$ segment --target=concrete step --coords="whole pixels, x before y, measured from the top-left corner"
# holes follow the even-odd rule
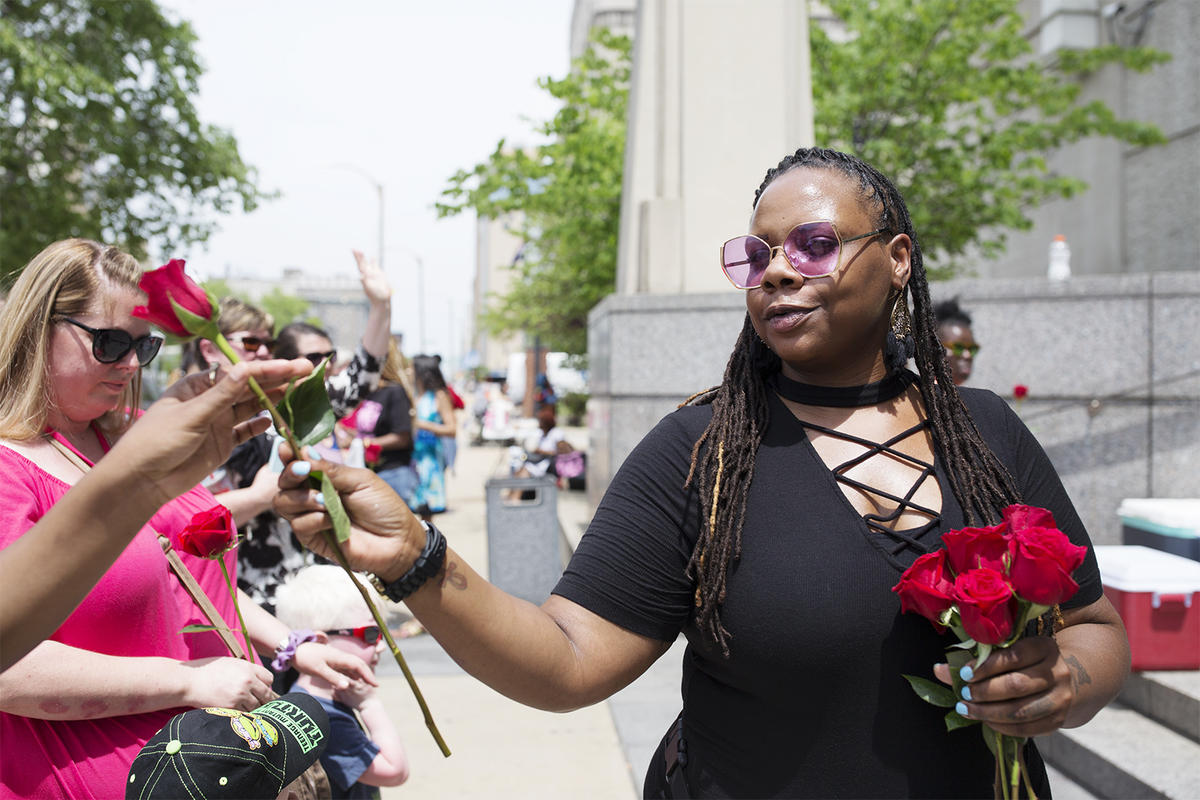
[[[1053,767],[1048,764],[1046,766],[1047,775],[1052,794],[1054,800],[1102,800]]]
[[[1150,671],[1133,673],[1123,689],[1119,699],[1125,705],[1136,710],[1168,728],[1187,737],[1195,742],[1200,742],[1200,671]],[[1200,786],[1195,793],[1200,797]]]
[[[1079,728],[1061,730],[1049,736],[1038,738],[1038,747],[1048,764],[1099,798],[1162,800],[1192,800],[1200,794],[1200,744],[1119,703],[1115,703],[1100,712],[1091,722]]]

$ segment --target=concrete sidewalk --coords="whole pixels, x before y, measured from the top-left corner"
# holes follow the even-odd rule
[[[426,728],[418,705],[396,663],[386,655],[379,665],[380,693],[407,745],[412,775],[404,786],[383,790],[383,797],[488,798],[571,798],[575,800],[615,800],[640,798],[642,781],[651,755],[679,708],[680,642],[643,676],[606,702],[564,715],[536,710],[509,700],[463,672],[428,634],[398,642],[452,756],[444,759]],[[485,483],[490,477],[507,475],[506,448],[493,445],[472,446],[461,441],[454,472],[448,476],[448,511],[436,519],[457,553],[477,571],[486,575],[487,551]],[[560,516],[578,532],[588,513],[582,492],[560,492]]]

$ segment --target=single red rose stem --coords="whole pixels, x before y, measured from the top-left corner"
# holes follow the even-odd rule
[[[257,655],[250,640],[244,619],[241,612],[237,597],[237,588],[232,582],[222,554],[216,558],[220,565],[224,578],[232,598],[236,615],[240,625],[246,646],[247,660],[253,663],[257,663]]]
[[[353,571],[342,551],[333,531],[324,531],[325,539],[337,560],[361,594],[385,638],[397,663],[401,669],[422,711],[426,725],[445,757],[449,757],[451,753],[440,733],[416,681],[392,636],[384,619],[365,589],[354,576]],[[251,376],[248,383],[263,406],[271,415],[276,428],[285,438],[297,458],[301,455],[301,447],[274,404]],[[234,364],[240,360],[222,334],[218,333],[214,343]]]
[[[449,757],[451,753],[440,733],[419,687],[384,619],[372,601],[365,587],[354,577],[352,569],[338,545],[334,531],[326,530],[323,535],[338,561],[349,576],[367,604],[397,663],[401,669],[422,711],[426,725],[445,757]]]

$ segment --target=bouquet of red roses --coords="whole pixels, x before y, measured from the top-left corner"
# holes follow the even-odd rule
[[[983,664],[994,648],[1008,647],[1021,637],[1028,623],[1073,596],[1079,588],[1071,573],[1083,562],[1087,549],[1073,544],[1058,528],[1048,509],[1013,504],[1003,511],[1003,520],[996,526],[950,530],[941,537],[946,547],[918,558],[903,574],[893,590],[900,596],[903,612],[913,611],[929,619],[939,631],[952,630],[960,641],[946,651],[954,688],[928,679],[904,675],[919,696],[931,704],[950,709],[944,720],[949,731],[975,723],[954,710],[963,687],[960,670],[967,663]],[[1035,796],[1026,771],[1022,754],[1025,739],[1000,734],[984,724],[982,728],[985,742],[997,759],[997,797],[1016,799],[1022,780],[1031,798]]]

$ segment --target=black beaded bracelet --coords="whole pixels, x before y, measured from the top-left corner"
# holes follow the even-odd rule
[[[395,581],[385,584],[377,575],[369,574],[369,580],[376,590],[393,602],[401,602],[422,586],[427,580],[440,572],[444,563],[447,543],[443,534],[433,524],[421,521],[427,535],[424,549],[408,571]]]

